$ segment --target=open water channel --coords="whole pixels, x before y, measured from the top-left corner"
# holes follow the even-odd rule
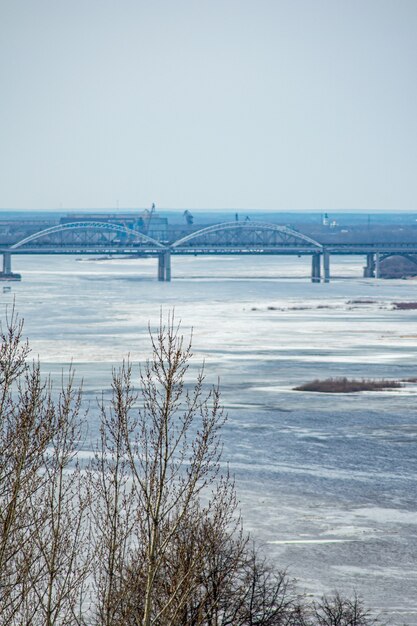
[[[126,259],[100,260],[58,256],[13,257],[13,270],[22,273],[22,283],[13,283],[11,292],[0,293],[1,310],[15,298],[35,355],[39,354],[45,371],[58,378],[71,360],[84,384],[86,400],[109,391],[111,368],[129,353],[134,361],[142,361],[149,354],[148,321],[156,327],[161,312],[174,308],[186,334],[192,326],[196,367],[205,359],[208,382],[215,383],[220,376],[223,401],[230,417],[224,429],[224,456],[235,475],[245,526],[262,542],[281,568],[287,568],[307,593],[358,590],[370,607],[393,624],[417,624],[417,383],[408,383],[400,389],[352,394],[319,394],[293,391],[294,386],[314,379],[332,376],[391,378],[417,377],[417,310],[395,310],[394,302],[417,301],[417,283],[410,281],[387,281],[361,278],[363,258],[332,258],[333,281],[329,284],[309,283],[309,258],[288,257],[173,257],[173,282],[157,283],[155,259]],[[90,414],[92,435],[97,427],[94,409]]]

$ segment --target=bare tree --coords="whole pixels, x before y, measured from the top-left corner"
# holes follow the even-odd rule
[[[39,363],[28,364],[29,346],[22,336],[23,324],[12,310],[1,333],[0,360],[0,624],[68,625],[80,623],[81,617],[75,613],[81,604],[82,588],[87,575],[87,560],[89,551],[86,491],[76,459],[80,438],[81,421],[78,417],[81,399],[80,391],[74,388],[73,372],[54,401],[51,382],[42,380]]]
[[[206,508],[207,513],[213,508],[220,493],[216,484],[220,471],[221,448],[219,438],[219,431],[225,420],[221,407],[218,387],[204,392],[204,372],[200,371],[191,390],[185,388],[186,376],[191,356],[191,342],[185,343],[174,321],[171,317],[166,325],[161,324],[156,337],[151,334],[152,356],[141,373],[141,398],[143,405],[132,421],[124,420],[127,450],[133,477],[133,483],[138,505],[137,510],[138,538],[143,558],[144,586],[144,601],[142,626],[160,623],[175,624],[175,617],[167,618],[176,606],[175,616],[185,602],[191,585],[183,585],[183,579],[191,581],[199,564],[197,557],[188,564],[187,570],[171,589],[165,603],[157,608],[158,588],[158,576],[167,555],[180,530],[185,519],[190,517],[191,512],[200,508],[200,496],[209,496],[208,491],[213,486]],[[231,485],[226,481],[222,492],[229,493]]]
[[[37,511],[33,511],[30,506],[31,499],[38,491],[44,482],[42,471],[45,451],[55,432],[54,413],[50,395],[49,383],[42,381],[39,363],[28,365],[26,361],[29,353],[29,347],[22,337],[23,324],[18,319],[13,309],[7,318],[5,328],[1,328],[0,367],[0,623],[11,624],[24,602],[27,585],[27,572],[31,565],[24,557],[24,549],[30,546],[32,540],[33,518]]]
[[[104,401],[100,402],[101,419],[100,440],[96,450],[94,462],[90,474],[89,486],[93,525],[94,565],[94,591],[96,598],[96,622],[102,626],[111,626],[120,622],[123,582],[133,536],[132,521],[134,504],[131,475],[126,448],[126,429],[130,429],[124,419],[131,413],[137,396],[131,387],[131,365],[125,362],[119,372],[113,372],[112,390],[113,394],[110,407],[106,408]]]
[[[285,571],[277,570],[266,557],[262,550],[258,548],[253,543],[245,552],[241,563],[234,573],[231,592],[224,602],[223,625],[229,624],[235,626],[301,626],[299,618],[302,610],[303,598],[297,591],[295,581],[290,578]]]
[[[83,594],[88,573],[91,548],[88,512],[88,493],[85,477],[76,458],[82,435],[82,421],[79,416],[81,397],[80,389],[74,388],[74,374],[70,371],[69,380],[63,386],[54,406],[54,434],[45,452],[42,473],[43,482],[39,490],[31,496],[31,509],[37,513],[32,517],[31,543],[22,550],[26,561],[32,563],[27,573],[26,605],[24,615],[26,623],[45,626],[62,625],[69,626],[82,623]]]
[[[107,555],[100,568],[104,575],[99,611],[100,623],[109,626],[122,623],[127,626],[281,626],[294,623],[300,601],[294,590],[294,585],[283,572],[276,572],[249,542],[242,530],[234,486],[226,468],[222,474],[220,431],[225,419],[221,407],[218,387],[205,390],[204,372],[198,372],[192,387],[187,386],[191,347],[179,333],[179,329],[171,317],[166,325],[161,324],[156,336],[151,334],[152,356],[140,373],[140,386],[137,394],[132,386],[132,367],[127,363],[113,376],[113,397],[109,411],[102,410],[102,428],[100,462],[96,465],[102,482],[98,489],[104,502],[105,519],[102,548],[97,553]],[[122,520],[120,501],[128,502],[128,516]]]
[[[347,597],[337,592],[330,596],[323,596],[320,601],[313,602],[312,607],[312,623],[316,626],[373,626],[379,623],[377,618],[373,617],[368,609],[366,609],[362,600],[356,593],[351,597]]]
[[[284,572],[277,571],[254,545],[247,542],[245,536],[236,532],[231,534],[227,528],[217,524],[213,518],[201,516],[201,512],[193,511],[171,545],[158,574],[155,587],[159,590],[155,600],[156,613],[164,607],[169,607],[155,623],[161,626],[172,624],[179,626],[303,626],[312,625],[305,618],[304,598],[297,593],[294,581]],[[122,593],[118,590],[121,601],[116,623],[128,626],[139,626],[144,609],[143,592],[145,581],[140,555],[135,551],[125,571]],[[184,602],[169,603],[172,591],[177,589],[179,581],[185,589],[176,597],[184,597]],[[194,565],[197,557],[198,567]]]
[[[238,526],[239,518],[234,519],[235,501],[228,497],[226,502],[219,498],[209,509],[194,501],[180,523],[175,517],[161,531],[162,537],[172,532],[171,523],[176,527],[175,534],[167,545],[154,580],[154,623],[159,625],[168,624],[196,626],[211,623],[221,624],[220,617],[224,612],[226,598],[231,601],[231,589],[243,558],[247,540]],[[119,622],[131,626],[137,626],[142,623],[144,610],[144,590],[146,586],[146,573],[142,566],[146,556],[146,545],[142,545],[133,552],[125,569],[122,589],[119,594],[123,599],[120,605]]]
[[[175,568],[176,576],[171,578],[169,591],[161,592],[163,574],[173,553],[173,546],[178,543],[187,523],[193,529],[200,519],[212,515],[219,515],[220,503],[233,503],[225,517],[224,524],[231,522],[231,511],[235,506],[234,486],[227,473],[220,475],[221,449],[219,431],[225,419],[220,405],[218,388],[204,389],[204,372],[198,372],[192,389],[187,388],[186,381],[191,353],[191,343],[185,342],[171,316],[165,326],[162,322],[156,335],[151,334],[152,356],[140,373],[140,383],[137,397],[132,385],[131,365],[127,364],[113,377],[113,398],[110,417],[104,417],[103,432],[111,432],[111,444],[102,458],[103,475],[102,494],[106,494],[105,475],[109,476],[109,464],[106,459],[110,458],[114,477],[117,473],[125,488],[128,482],[123,458],[127,459],[132,491],[129,497],[129,517],[131,522],[129,539],[123,540],[135,548],[135,560],[141,564],[136,588],[141,598],[135,605],[135,623],[147,626],[154,624],[177,624],[179,613],[193,591],[203,549],[192,552],[186,568]],[[115,553],[115,544],[109,545],[111,524],[106,526],[103,537],[111,552]],[[113,478],[111,503],[115,504],[117,482]],[[114,510],[113,517],[117,525],[120,521],[119,514]],[[106,504],[107,520],[112,519],[110,507]],[[118,594],[118,586],[111,585],[113,597]],[[119,535],[113,528],[113,538]],[[125,561],[125,567],[131,564]]]

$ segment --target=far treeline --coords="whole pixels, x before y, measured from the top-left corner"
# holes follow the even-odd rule
[[[150,336],[151,356],[141,369],[137,388],[133,385],[131,364],[125,361],[112,378],[112,399],[99,401],[101,417],[100,435],[90,462],[83,464],[80,449],[85,442],[86,424],[82,409],[82,391],[76,387],[71,369],[56,391],[41,375],[39,362],[28,363],[29,345],[23,338],[23,324],[12,311],[1,330],[0,377],[0,626],[21,626],[367,626],[378,623],[358,597],[335,593],[317,600],[306,599],[286,573],[276,568],[243,530],[233,480],[222,460],[221,429],[225,421],[217,386],[207,392],[203,370],[199,372],[190,388],[187,372],[192,355],[190,342],[185,341],[172,317]]]

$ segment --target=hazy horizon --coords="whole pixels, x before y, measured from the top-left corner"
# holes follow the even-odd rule
[[[368,209],[346,208],[334,208],[323,210],[310,208],[298,209],[281,208],[283,209],[263,208],[231,207],[203,207],[199,208],[189,207],[156,207],[156,214],[177,214],[181,215],[186,210],[192,210],[192,214],[196,216],[209,213],[214,214],[233,214],[237,213],[242,220],[246,215],[261,214],[268,214],[279,215],[277,214],[300,216],[306,214],[318,215],[322,216],[326,213],[330,218],[339,215],[383,215],[408,214],[412,215],[417,214],[417,209]],[[49,213],[53,214],[88,213],[106,213],[116,215],[126,213],[140,213],[151,208],[149,207],[140,206],[136,207],[77,207],[59,208],[55,207],[47,208],[14,208],[0,207],[0,214],[11,213],[29,213],[38,214]]]
[[[417,119],[417,85],[414,79],[417,56],[417,3],[413,0],[266,0],[156,1],[132,0],[73,0],[70,4],[61,0],[0,0],[0,75],[2,94],[0,125],[0,210],[132,210],[155,203],[160,210],[267,211],[367,212],[412,211],[417,209]]]

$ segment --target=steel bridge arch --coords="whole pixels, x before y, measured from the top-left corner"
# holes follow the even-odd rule
[[[28,243],[49,235],[70,230],[83,230],[88,229],[101,231],[102,230],[112,232],[119,232],[135,239],[163,250],[168,248],[156,240],[146,235],[117,224],[106,222],[69,222],[69,223],[57,225],[37,232],[17,242],[8,248],[11,250],[15,250]]]
[[[242,228],[246,230],[266,230],[278,232],[285,237],[291,237],[309,244],[319,251],[323,250],[323,245],[309,237],[301,233],[287,227],[274,224],[254,221],[242,222],[238,222],[227,222],[207,227],[194,232],[178,240],[171,244],[171,248],[176,248],[182,246],[182,245],[207,234],[211,234],[227,230],[232,230]]]

